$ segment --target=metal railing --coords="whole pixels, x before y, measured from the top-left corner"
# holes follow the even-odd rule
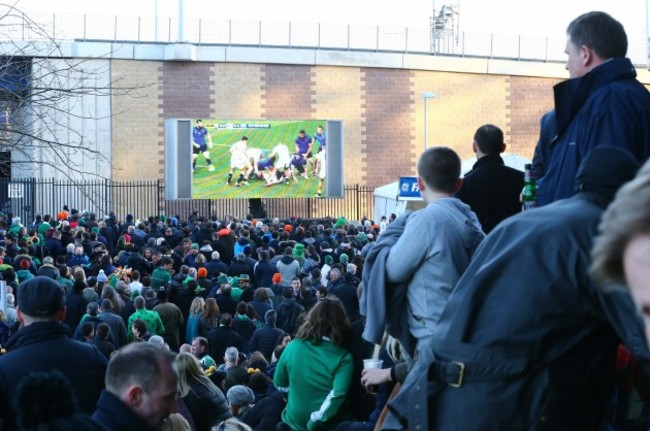
[[[310,23],[204,19],[188,19],[183,22],[183,34],[179,37],[177,18],[164,18],[121,16],[53,14],[49,15],[32,15],[30,21],[11,16],[4,18],[0,38],[12,40],[40,40],[51,38],[58,40],[101,41],[139,43],[170,43],[180,41],[200,45],[241,46],[291,48],[304,48],[328,50],[350,50],[489,58],[496,58],[550,62],[565,62],[564,46],[566,38],[562,37],[545,37],[459,32],[455,34],[445,33],[433,37],[430,28],[416,28]],[[628,56],[635,65],[645,66],[648,62],[648,50],[646,41],[633,42],[629,43]]]
[[[145,219],[152,215],[178,215],[184,220],[194,211],[205,217],[215,214],[220,218],[227,214],[242,218],[250,212],[249,199],[213,199],[169,201],[165,199],[165,186],[163,180],[141,181],[119,181],[101,180],[80,182],[45,179],[26,178],[28,179],[0,179],[0,211],[5,214],[11,213],[26,222],[31,222],[37,213],[54,215],[66,205],[71,209],[85,210],[103,216],[113,212],[122,220],[127,214],[131,214],[137,219]],[[269,199],[263,200],[268,217],[286,218],[291,216],[305,218],[345,217],[351,220],[359,220],[365,216],[371,217],[373,212],[373,195],[375,187],[356,185],[345,185],[343,198],[295,198]]]

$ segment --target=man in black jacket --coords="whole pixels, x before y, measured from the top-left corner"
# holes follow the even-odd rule
[[[224,356],[225,352],[228,347],[236,347],[239,351],[242,346],[242,340],[240,335],[231,328],[232,322],[232,316],[227,313],[222,315],[220,326],[209,331],[206,338],[207,338],[209,346],[209,355],[219,364],[224,362]]]
[[[12,409],[11,398],[22,379],[31,372],[47,372],[55,369],[62,373],[70,382],[83,413],[90,414],[94,411],[95,405],[104,386],[104,377],[107,361],[96,347],[70,339],[69,328],[61,323],[66,315],[65,295],[62,287],[53,279],[41,276],[37,276],[20,284],[18,288],[18,299],[17,316],[23,326],[10,340],[5,347],[9,352],[0,358],[0,430],[16,430],[15,413]]]
[[[506,218],[522,211],[519,197],[524,184],[524,177],[523,172],[506,166],[500,154],[504,152],[506,147],[502,130],[491,124],[481,126],[474,134],[473,149],[477,156],[478,160],[470,171],[464,177],[461,189],[456,193],[456,197],[470,206],[477,216],[485,233],[489,233],[497,224]]]
[[[338,268],[332,268],[329,273],[331,282],[329,294],[337,297],[343,304],[349,321],[353,322],[359,319],[360,315],[359,306],[359,300],[357,292],[353,285],[348,282],[345,277]]]
[[[304,309],[296,300],[294,296],[293,290],[290,286],[283,289],[283,301],[277,306],[277,319],[276,323],[279,328],[291,336],[295,335],[300,323],[300,315],[304,313]]]
[[[252,352],[257,351],[261,352],[270,364],[272,354],[275,347],[282,336],[287,334],[276,326],[277,311],[273,310],[269,310],[264,314],[265,326],[256,330],[253,334],[251,341],[250,348]]]
[[[93,418],[96,422],[113,431],[150,431],[159,430],[166,418],[176,410],[177,374],[174,368],[175,355],[167,350],[148,343],[133,343],[126,346],[112,357],[106,373],[106,390],[102,392]]]

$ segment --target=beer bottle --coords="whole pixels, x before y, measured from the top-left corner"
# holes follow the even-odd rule
[[[526,164],[525,169],[524,186],[521,193],[522,211],[525,211],[533,208],[536,206],[536,202],[537,186],[535,181],[535,177],[532,168],[532,164]]]

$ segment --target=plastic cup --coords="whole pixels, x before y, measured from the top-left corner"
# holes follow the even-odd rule
[[[382,368],[383,364],[383,360],[375,359],[364,359],[364,369]],[[369,394],[371,394],[375,395],[377,390],[377,386],[375,385],[369,385],[365,388]]]

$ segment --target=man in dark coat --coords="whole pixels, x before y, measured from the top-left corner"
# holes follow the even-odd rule
[[[207,277],[209,279],[215,278],[219,276],[219,274],[226,274],[228,270],[228,266],[220,259],[220,253],[217,251],[213,251],[211,254],[211,258],[204,266],[208,272]]]
[[[239,351],[242,346],[242,340],[240,336],[237,332],[233,331],[231,327],[232,323],[232,316],[226,313],[222,315],[221,321],[219,326],[209,331],[206,337],[209,344],[209,353],[218,365],[224,363],[224,356],[225,352],[228,347],[236,347]]]
[[[271,358],[273,351],[279,340],[286,333],[277,327],[276,326],[277,312],[274,310],[269,310],[264,314],[265,326],[256,330],[253,334],[250,345],[251,352],[258,351],[262,353],[269,362],[271,362]]]
[[[23,326],[6,344],[7,353],[0,358],[0,420],[3,424],[2,430],[16,430],[15,413],[12,409],[11,399],[22,379],[31,372],[48,372],[54,369],[62,373],[70,382],[83,413],[91,414],[103,388],[107,361],[94,346],[70,339],[69,328],[61,323],[66,313],[64,289],[55,281],[47,277],[37,276],[20,284],[18,288],[18,318]]]
[[[588,276],[589,252],[604,210],[620,185],[633,177],[639,165],[629,153],[617,147],[600,146],[584,159],[576,179],[577,194],[572,198],[514,216],[501,223],[480,245],[466,271],[455,287],[427,346],[422,349],[397,398],[390,404],[393,413],[408,421],[408,429],[480,429],[484,430],[527,429],[543,419],[543,429],[604,429],[616,381],[613,371],[622,327],[627,331],[640,323],[631,307],[621,315],[628,319],[619,326],[610,320],[598,290]],[[427,376],[432,379],[428,406],[422,403],[427,397]],[[625,340],[634,349],[639,340]],[[395,417],[387,419],[393,427]]]
[[[93,419],[107,429],[114,431],[158,431],[169,415],[177,410],[176,400],[177,386],[177,374],[174,368],[175,355],[167,350],[148,343],[133,343],[126,346],[111,358],[106,375],[106,389],[101,394]]]
[[[218,281],[221,286],[217,289],[215,298],[218,305],[221,313],[228,313],[232,315],[236,314],[236,309],[238,302],[231,296],[232,290],[231,286],[226,283],[228,283],[226,274],[219,276]],[[224,277],[226,280],[225,285],[223,282]]]
[[[61,231],[57,230],[53,232],[51,237],[46,241],[45,246],[47,248],[49,256],[56,260],[59,255],[66,255],[66,250],[61,241]]]
[[[69,327],[72,333],[74,333],[81,319],[86,312],[86,308],[88,303],[82,292],[88,286],[80,279],[76,279],[71,290],[66,296],[66,311],[63,322]]]
[[[456,193],[456,197],[470,206],[477,216],[485,233],[489,233],[497,224],[506,218],[521,211],[521,206],[519,198],[524,184],[524,176],[521,171],[505,166],[504,162],[500,155],[506,148],[503,133],[498,127],[489,124],[479,127],[474,136],[473,149],[477,156],[478,160],[464,177],[461,189]]]
[[[279,328],[288,334],[294,336],[299,326],[300,315],[304,313],[304,308],[297,301],[294,296],[293,290],[290,286],[283,288],[283,299],[277,307],[277,318],[276,323]]]
[[[46,256],[43,260],[43,265],[37,270],[37,275],[41,276],[45,276],[51,278],[55,280],[59,277],[60,274],[58,269],[54,265],[54,259],[50,256]]]
[[[555,115],[546,116],[542,124],[552,132],[542,129],[534,163],[539,187],[536,202],[539,206],[573,195],[573,182],[580,163],[590,150],[601,145],[610,145],[625,148],[640,162],[646,161],[650,153],[650,93],[636,78],[635,69],[626,55],[628,45],[625,30],[622,25],[604,12],[589,12],[578,17],[568,26],[566,51],[568,58],[566,67],[571,78],[554,86]],[[555,136],[549,143],[548,136]]]
[[[253,271],[251,267],[245,263],[246,256],[242,253],[235,255],[235,258],[231,264],[228,269],[227,275],[232,277],[234,276],[238,277],[242,274],[246,274],[249,276],[249,280],[253,278]]]
[[[121,316],[115,313],[113,309],[113,302],[109,299],[103,299],[101,305],[101,311],[98,318],[109,326],[113,344],[117,350],[127,343],[127,336],[125,323]]]
[[[356,289],[347,281],[338,268],[334,268],[330,270],[330,275],[331,285],[329,294],[335,296],[340,299],[344,306],[349,321],[353,322],[359,319],[360,315],[359,310],[359,300]]]

